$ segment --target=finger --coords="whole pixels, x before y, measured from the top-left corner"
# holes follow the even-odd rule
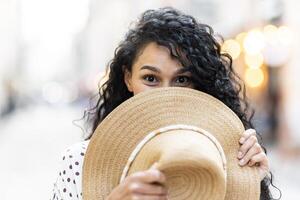
[[[158,170],[156,169],[148,169],[150,170],[138,172],[131,175],[130,177],[130,181],[136,182],[149,183],[157,183],[164,184],[166,180],[166,178],[164,174]]]
[[[246,153],[248,152],[251,147],[255,145],[256,142],[258,145],[257,141],[257,137],[253,135],[249,136],[251,137],[248,137],[246,141],[241,146],[239,149],[238,156],[239,159],[243,158]]]
[[[257,143],[255,143],[248,151],[245,155],[239,162],[240,165],[242,166],[248,163],[249,161],[253,156],[262,152],[262,150],[261,146]]]
[[[250,160],[248,164],[249,166],[253,166],[258,163],[261,165],[266,165],[268,162],[266,154],[263,152],[260,153],[255,155],[250,159]]]
[[[149,168],[152,169],[158,169],[158,162],[156,162]]]
[[[130,193],[134,193],[146,195],[167,195],[167,188],[164,186],[160,184],[155,184],[137,183],[136,182],[129,185],[129,187]]]
[[[167,198],[168,200],[167,195],[160,196],[156,195],[146,195],[136,194],[132,196],[133,197],[129,199],[134,200],[167,200]]]
[[[246,129],[248,130],[244,131],[239,141],[240,144],[243,144],[248,138],[252,136],[256,136],[256,132],[255,129]]]

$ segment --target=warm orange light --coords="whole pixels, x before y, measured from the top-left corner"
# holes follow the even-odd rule
[[[230,40],[226,40],[222,46],[222,51],[227,53],[231,55],[230,56],[234,59],[238,58],[238,57],[240,54],[241,50],[240,46],[238,42],[232,39],[228,39]]]
[[[235,39],[242,47],[245,38],[247,35],[247,33],[245,32],[241,32],[243,33],[239,33],[236,37]]]
[[[250,68],[260,68],[262,65],[264,61],[263,55],[260,53],[256,54],[245,54],[245,61],[246,65]]]
[[[262,85],[265,79],[264,73],[263,72],[261,68],[256,68],[258,69],[252,68],[247,68],[246,71],[245,78],[246,84],[250,87],[254,88],[258,87]]]

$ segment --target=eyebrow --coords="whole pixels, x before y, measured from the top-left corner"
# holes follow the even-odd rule
[[[153,66],[145,65],[141,67],[141,70],[146,69],[159,73],[161,73],[161,70]],[[189,69],[185,67],[183,67],[181,68],[174,73],[177,74],[181,74],[187,72],[189,72]]]

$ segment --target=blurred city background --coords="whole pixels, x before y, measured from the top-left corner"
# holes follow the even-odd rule
[[[97,85],[117,45],[123,37],[131,23],[145,10],[165,6],[172,6],[194,16],[199,20],[212,26],[216,32],[224,37],[223,51],[231,54],[234,59],[234,67],[245,82],[251,104],[255,109],[254,121],[257,131],[261,133],[269,155],[275,185],[281,189],[283,200],[298,200],[300,195],[300,172],[300,129],[298,128],[300,116],[300,41],[298,36],[300,32],[300,1],[292,0],[155,0],[148,1],[126,0],[0,0],[0,164],[0,192],[2,200],[30,199],[34,200],[49,199],[58,172],[60,153],[68,146],[83,139],[84,131],[75,125],[73,121],[81,118],[85,109],[89,107],[89,97],[97,92]],[[279,197],[279,192],[273,188],[274,197]],[[78,126],[83,127],[83,121],[77,121]]]

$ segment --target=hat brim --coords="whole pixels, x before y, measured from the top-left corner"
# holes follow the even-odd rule
[[[258,200],[260,195],[260,182],[257,167],[240,167],[238,163],[237,154],[239,147],[239,140],[244,130],[243,124],[233,111],[217,99],[205,93],[196,90],[185,88],[173,88],[160,88],[141,93],[129,99],[121,104],[106,117],[97,128],[92,137],[85,156],[83,170],[83,199],[88,200],[105,199],[118,184],[124,167],[131,153],[138,143],[150,132],[165,126],[176,124],[183,124],[195,126],[205,130],[212,134],[220,143],[226,156],[227,164],[227,187],[225,200]]]

